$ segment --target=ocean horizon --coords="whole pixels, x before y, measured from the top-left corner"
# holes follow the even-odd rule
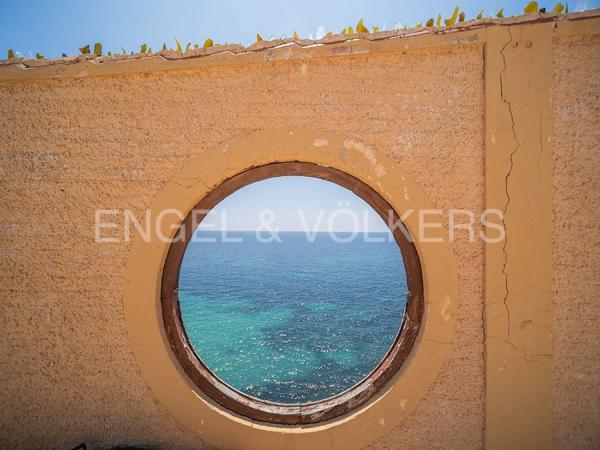
[[[200,233],[203,237],[210,236],[214,236],[233,233],[242,235],[262,233],[266,235],[271,233],[280,234],[328,234],[346,234],[369,235],[393,239],[393,234],[389,231],[377,231],[363,230],[359,231],[345,230],[279,230],[275,231],[269,230],[229,230],[231,229],[221,230],[212,229],[210,230],[197,230],[194,234],[195,237],[199,237]]]

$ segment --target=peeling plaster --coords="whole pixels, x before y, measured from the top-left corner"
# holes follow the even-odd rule
[[[346,149],[351,149],[353,148],[357,150],[366,157],[369,162],[374,168],[377,176],[382,177],[386,173],[385,169],[381,163],[379,163],[372,148],[360,142],[357,142],[351,139],[346,139],[343,144]]]
[[[319,138],[315,138],[313,142],[313,146],[319,148],[317,147],[322,147],[328,145],[328,141],[327,139]]]
[[[446,295],[443,300],[442,303],[442,307],[441,314],[444,321],[448,322],[452,318],[452,314],[448,312],[452,304],[450,297]]]

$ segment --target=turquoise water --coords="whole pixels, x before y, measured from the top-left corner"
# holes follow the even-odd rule
[[[200,236],[217,238],[217,242],[191,242],[184,256],[179,281],[179,296],[182,319],[191,344],[202,361],[222,380],[239,391],[264,400],[290,404],[304,403],[330,397],[351,387],[366,377],[386,355],[398,332],[404,312],[407,293],[405,272],[399,249],[387,233],[372,233],[368,236],[384,238],[385,242],[365,242],[361,233],[349,243],[337,243],[326,233],[318,233],[314,242],[309,242],[305,233],[286,232],[280,233],[281,242],[259,243],[254,232],[228,232],[228,237],[242,237],[242,243],[223,242],[215,232],[203,232]]]

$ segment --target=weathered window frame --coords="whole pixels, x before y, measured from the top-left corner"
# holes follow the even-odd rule
[[[401,223],[399,215],[383,197],[367,184],[351,175],[333,168],[313,163],[293,161],[274,163],[251,168],[239,173],[224,181],[207,194],[193,209],[182,223],[182,238],[174,240],[171,244],[164,264],[161,283],[161,308],[166,334],[175,357],[191,381],[213,400],[233,412],[257,421],[288,425],[312,424],[336,418],[358,408],[381,390],[398,371],[410,353],[420,330],[424,307],[423,278],[418,253],[404,226],[391,229],[402,254],[407,277],[408,295],[407,304],[398,335],[384,359],[366,378],[346,391],[324,400],[302,404],[289,405],[270,402],[255,398],[236,390],[216,377],[195,352],[188,338],[182,321],[177,293],[180,269],[186,248],[197,225],[207,216],[203,212],[210,210],[222,200],[237,190],[251,183],[278,176],[309,176],[333,182],[352,191],[364,200],[388,223],[390,213],[394,223]]]

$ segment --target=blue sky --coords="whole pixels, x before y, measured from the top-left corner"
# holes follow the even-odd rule
[[[78,54],[78,48],[88,43],[101,42],[105,50],[119,51],[122,46],[128,51],[139,49],[140,44],[146,43],[155,50],[161,48],[164,41],[174,47],[174,35],[185,45],[188,41],[202,43],[208,37],[219,43],[253,43],[258,31],[264,38],[290,36],[297,31],[301,37],[316,37],[324,31],[338,31],[349,25],[355,26],[359,18],[364,18],[366,25],[392,29],[400,24],[413,25],[441,13],[447,18],[456,4],[466,11],[467,17],[473,17],[482,9],[489,15],[494,15],[500,7],[504,7],[505,15],[521,14],[525,0],[464,1],[460,2],[443,0],[425,1],[381,0],[265,0],[247,1],[235,0],[203,1],[181,0],[164,1],[152,0],[88,0],[68,1],[62,0],[14,1],[0,0],[0,52],[3,59],[10,47],[24,56],[34,56],[37,51],[47,57],[60,56],[63,52],[72,55]],[[570,3],[570,11],[600,7],[600,0],[575,0]],[[557,1],[540,1],[541,6],[552,8]]]
[[[201,225],[201,230],[243,230],[254,231],[267,228],[260,228],[262,224],[268,224],[272,230],[287,231],[346,231],[377,232],[388,231],[385,223],[369,205],[349,190],[330,182],[310,177],[296,176],[287,176],[268,179],[251,184],[235,192],[218,204]],[[261,221],[261,211],[272,211],[273,222],[271,224],[269,215],[265,215]],[[226,214],[226,221],[221,220],[223,210]]]

